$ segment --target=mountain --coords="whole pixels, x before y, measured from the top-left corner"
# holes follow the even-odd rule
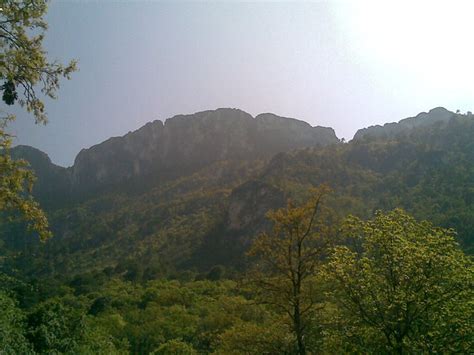
[[[442,107],[438,107],[431,110],[427,113],[423,112],[414,117],[405,118],[397,123],[387,123],[382,126],[378,125],[372,126],[358,130],[354,136],[354,140],[367,139],[365,138],[378,139],[382,139],[393,138],[399,135],[408,134],[413,128],[425,126],[438,125],[446,125],[456,114]]]
[[[141,128],[122,137],[112,138],[91,148],[82,150],[76,158],[71,172],[73,185],[92,187],[117,184],[136,178],[157,180],[186,175],[214,162],[225,160],[248,160],[269,158],[276,153],[299,148],[337,143],[339,141],[332,128],[312,127],[304,121],[267,114],[259,115],[255,118],[241,110],[224,108],[211,111],[200,112],[190,115],[178,115],[163,122],[155,121],[147,124]]]
[[[189,115],[178,115],[163,122],[159,121],[150,122],[139,129],[124,136],[111,138],[88,149],[84,149],[78,154],[72,167],[64,170],[54,166],[46,155],[42,152],[42,164],[36,164],[37,159],[27,152],[25,146],[12,149],[15,155],[27,159],[33,158],[32,163],[40,181],[48,181],[48,186],[38,185],[35,190],[40,198],[52,193],[49,189],[56,186],[50,184],[52,171],[61,182],[61,191],[71,191],[75,195],[88,195],[105,190],[110,191],[116,187],[123,188],[153,186],[160,182],[191,174],[208,165],[220,161],[228,161],[268,159],[276,153],[306,147],[323,146],[340,142],[333,129],[318,126],[312,127],[304,121],[283,117],[268,113],[259,115],[255,118],[241,110],[222,108],[217,110],[200,112]],[[64,190],[63,185],[69,185]]]
[[[50,206],[48,212],[55,237],[45,245],[24,242],[32,238],[13,225],[3,232],[3,250],[16,250],[13,259],[5,266],[30,274],[39,275],[61,273],[73,274],[91,270],[107,270],[118,273],[138,268],[148,275],[156,273],[168,274],[178,270],[208,270],[218,264],[231,268],[245,268],[245,251],[255,236],[271,227],[265,216],[268,210],[284,206],[287,199],[303,200],[310,187],[326,183],[334,190],[324,204],[333,211],[334,222],[350,214],[368,219],[377,209],[388,210],[401,206],[417,218],[430,220],[436,225],[455,228],[458,232],[459,240],[466,251],[472,252],[474,239],[474,123],[472,115],[455,114],[443,109],[435,109],[388,126],[390,132],[374,138],[362,133],[349,143],[339,143],[332,129],[312,127],[306,123],[269,114],[252,117],[239,110],[220,109],[184,116],[177,116],[163,123],[153,122],[123,137],[114,138],[80,153],[73,167],[67,169],[56,167],[40,151],[22,147],[13,150],[30,160],[39,177],[37,193],[40,200],[50,193],[49,199],[64,198],[52,185],[48,179],[67,185],[74,191],[84,190],[83,199]],[[131,193],[127,188],[135,182],[143,187]],[[41,194],[42,186],[50,186],[49,192]],[[108,190],[109,181],[116,186]]]

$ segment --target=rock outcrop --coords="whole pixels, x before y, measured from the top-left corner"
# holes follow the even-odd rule
[[[249,114],[237,109],[219,109],[212,111],[206,111],[188,115],[179,115],[169,119],[164,123],[156,121],[147,124],[141,128],[122,137],[112,138],[91,148],[82,150],[76,158],[72,171],[73,184],[77,186],[99,186],[105,184],[117,184],[138,177],[150,179],[170,178],[187,174],[213,162],[223,160],[242,160],[268,158],[279,152],[300,148],[337,143],[338,139],[331,128],[311,127],[308,123],[294,119],[281,117],[271,114],[262,114],[254,118]]]
[[[76,196],[113,188],[117,186],[145,186],[189,174],[217,161],[228,160],[248,160],[269,158],[278,153],[300,148],[322,146],[339,142],[333,129],[322,127],[312,127],[306,122],[290,118],[281,117],[268,113],[259,115],[255,118],[243,111],[236,109],[223,108],[215,110],[175,116],[163,122],[158,120],[147,124],[135,131],[120,137],[114,137],[82,151],[78,154],[72,167],[65,169],[53,165],[47,155],[31,148],[34,154],[20,147],[15,148],[16,154],[30,161],[39,178],[38,195],[47,196],[57,191],[52,181],[60,180],[61,192],[67,191]]]

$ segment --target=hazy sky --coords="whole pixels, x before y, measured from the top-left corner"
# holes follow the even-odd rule
[[[253,115],[264,112],[302,119],[314,125],[332,126],[339,137],[351,138],[358,128],[398,120],[438,106],[461,111],[474,110],[473,18],[474,2],[398,1],[279,2],[199,2],[103,1],[52,1],[47,18],[50,28],[47,34],[46,47],[51,58],[64,60],[78,58],[80,70],[70,82],[63,82],[58,101],[47,101],[50,123],[45,127],[33,124],[33,118],[18,111],[18,121],[12,126],[18,143],[32,145],[48,153],[54,162],[61,165],[71,165],[80,149],[138,128],[148,121],[168,118],[174,115],[224,107],[239,108]]]

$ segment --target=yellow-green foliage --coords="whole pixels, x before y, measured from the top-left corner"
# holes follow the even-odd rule
[[[347,244],[352,246],[340,246],[336,248],[327,266],[327,274],[334,289],[333,298],[339,306],[343,316],[340,320],[341,337],[362,351],[389,352],[467,353],[473,350],[473,324],[474,270],[472,261],[463,254],[454,239],[454,231],[435,227],[427,222],[418,222],[399,208],[386,214],[378,212],[373,219],[366,222],[354,217],[348,218],[343,227],[343,233],[352,241]]]

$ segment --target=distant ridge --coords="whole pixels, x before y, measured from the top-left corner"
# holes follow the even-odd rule
[[[403,119],[398,122],[387,123],[382,126],[378,125],[371,126],[367,128],[359,129],[356,133],[353,139],[358,140],[366,138],[374,138],[381,139],[392,138],[399,134],[403,134],[409,132],[412,128],[439,123],[447,123],[450,119],[456,115],[456,114],[442,107],[439,107],[432,109],[428,112],[424,112],[420,113],[416,116]]]
[[[233,108],[220,108],[190,114],[171,117],[164,122],[157,120],[146,124],[137,130],[120,137],[113,137],[99,144],[83,150],[78,154],[72,167],[64,168],[54,165],[46,154],[34,148],[23,146],[19,146],[13,149],[14,156],[29,160],[38,177],[34,193],[46,204],[53,201],[58,191],[65,196],[80,196],[123,187],[128,188],[140,187],[146,188],[190,174],[219,161],[238,161],[267,160],[279,153],[310,147],[321,147],[340,142],[332,128],[318,126],[313,127],[306,122],[269,113],[260,114],[255,117],[241,110]],[[456,114],[442,107],[438,107],[429,111],[401,120],[397,123],[388,123],[382,126],[378,125],[358,130],[354,137],[353,141],[368,139],[391,139],[408,133],[414,129],[437,124],[446,125]]]
[[[35,253],[52,265],[54,272],[72,275],[88,270],[109,270],[121,276],[129,262],[137,263],[143,269],[167,266],[174,270],[207,270],[216,265],[238,269],[246,266],[245,252],[255,236],[272,228],[266,216],[268,211],[283,207],[289,198],[295,201],[306,196],[309,187],[327,184],[335,191],[327,201],[337,216],[343,217],[349,214],[364,218],[379,210],[389,210],[400,207],[419,218],[433,221],[437,225],[456,229],[462,246],[473,253],[474,239],[474,115],[449,112],[441,107],[378,129],[394,128],[389,135],[385,133],[374,139],[362,137],[346,144],[341,144],[331,129],[312,127],[305,122],[264,113],[254,118],[241,110],[223,109],[173,117],[165,122],[152,122],[122,137],[115,137],[80,153],[74,166],[66,169],[52,164],[47,155],[31,147],[22,146],[12,149],[15,157],[28,159],[38,178],[33,193],[48,214],[55,237],[47,247],[25,253],[11,265],[37,275],[48,271],[31,262],[31,256]],[[6,248],[16,253],[29,245],[23,231],[14,224],[5,234]]]
[[[223,160],[240,160],[268,158],[277,153],[299,148],[337,143],[339,141],[332,128],[312,127],[306,122],[267,114],[254,117],[239,109],[223,108],[216,110],[199,112],[191,115],[180,115],[167,119],[164,123],[157,121],[149,123],[137,130],[122,137],[113,138],[79,153],[72,168],[72,180],[74,185],[91,186],[124,182],[135,177],[154,177],[167,178],[188,173],[213,162]]]
[[[156,182],[188,174],[214,162],[224,160],[242,160],[267,159],[278,153],[306,147],[324,146],[340,142],[333,129],[319,126],[313,127],[306,122],[269,113],[262,114],[255,117],[241,110],[232,108],[221,108],[187,115],[178,115],[168,119],[164,122],[157,120],[146,124],[137,130],[120,137],[114,137],[80,152],[76,157],[72,167],[60,170],[64,180],[69,181],[71,191],[79,193],[130,182],[138,183],[154,181]],[[45,153],[44,165],[53,165]]]

